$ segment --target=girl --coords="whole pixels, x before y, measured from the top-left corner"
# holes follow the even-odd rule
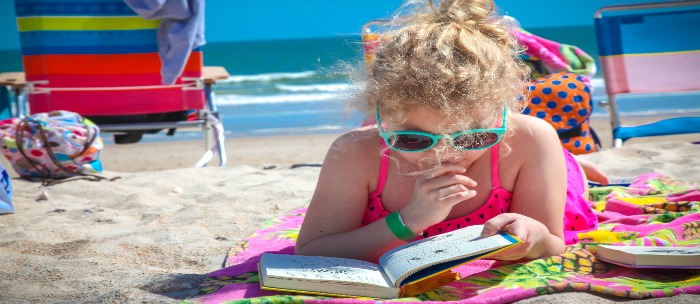
[[[437,6],[431,1],[424,2],[421,10],[400,20],[410,20],[388,36],[375,53],[376,59],[369,69],[364,93],[368,101],[364,110],[376,116],[377,124],[345,133],[334,142],[325,159],[316,189],[301,228],[296,248],[296,254],[344,257],[374,261],[384,252],[403,243],[471,225],[484,224],[482,236],[493,235],[500,229],[523,239],[524,244],[493,257],[501,260],[533,259],[562,253],[566,244],[576,242],[574,233],[597,228],[597,221],[586,201],[586,178],[573,156],[563,149],[553,128],[543,120],[520,114],[522,89],[528,72],[518,59],[517,46],[505,27],[497,22],[494,15],[495,2],[487,0],[445,0]]]

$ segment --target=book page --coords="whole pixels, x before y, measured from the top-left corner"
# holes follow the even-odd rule
[[[265,268],[267,277],[290,278],[295,278],[299,280],[316,281],[325,281],[350,282],[382,286],[387,287],[393,287],[376,264],[360,260],[328,257],[270,254],[265,253],[261,259],[261,265]]]
[[[381,257],[379,262],[389,279],[396,286],[407,276],[419,270],[441,262],[448,261],[474,256],[478,256],[517,242],[517,240],[510,240],[499,234],[486,238],[479,238],[483,225],[478,225],[464,228],[411,243],[398,247],[386,253]]]

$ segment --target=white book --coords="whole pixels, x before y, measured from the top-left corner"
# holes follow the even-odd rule
[[[700,247],[676,247],[654,246],[630,246],[598,245],[597,258],[604,261],[628,267],[645,268],[700,268]]]

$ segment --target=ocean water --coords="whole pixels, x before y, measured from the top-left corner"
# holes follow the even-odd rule
[[[218,81],[214,88],[217,102],[225,128],[227,137],[239,137],[328,133],[338,133],[358,126],[362,119],[361,115],[346,111],[346,98],[353,86],[349,76],[349,69],[361,67],[363,58],[359,36],[293,40],[244,42],[210,43],[203,47],[205,65],[225,66],[231,76],[228,80]]]
[[[300,40],[249,42],[211,43],[204,47],[205,65],[220,65],[226,67],[232,77],[228,80],[217,83],[215,90],[218,103],[228,137],[236,137],[338,133],[359,126],[362,121],[362,115],[345,110],[347,93],[353,89],[353,83],[339,63],[344,63],[357,68],[364,68],[359,36]],[[700,111],[697,94],[679,94],[669,95],[647,94],[632,97],[633,102],[627,102],[625,97],[619,98],[619,110],[628,115],[644,116],[649,115],[671,115],[693,111]],[[590,26],[527,29],[535,34],[548,39],[577,46],[597,59],[597,49],[594,28]],[[599,70],[593,80],[594,117],[605,117],[609,114],[596,103],[606,99],[603,79]]]
[[[348,73],[348,67],[362,70],[364,66],[359,34],[355,36],[320,38],[315,39],[208,43],[203,48],[205,66],[224,66],[231,75],[229,79],[217,82],[214,91],[227,138],[287,135],[301,135],[325,133],[340,133],[361,125],[363,116],[358,113],[346,110],[348,92],[352,92],[353,84]],[[684,113],[690,111],[700,111],[697,94],[682,94],[666,95],[646,94],[632,97],[631,103],[620,97],[620,111],[637,116]],[[532,33],[548,39],[577,46],[595,57],[597,50],[593,26],[577,26],[527,29]],[[600,72],[593,78],[595,107],[592,116],[607,117],[607,113],[596,103],[606,99],[604,85]],[[21,71],[19,51],[5,51],[0,53],[0,71]],[[167,137],[163,134],[147,135],[145,140],[150,141],[193,139],[202,136],[197,132],[179,132],[175,137]]]

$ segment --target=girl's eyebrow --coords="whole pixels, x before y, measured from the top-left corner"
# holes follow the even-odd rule
[[[466,129],[458,128],[460,129],[449,131],[451,132],[435,132],[427,130],[424,129],[416,126],[408,125],[400,125],[399,129],[393,131],[412,131],[423,132],[438,135],[443,134],[447,134],[447,135],[456,133],[462,131],[474,129],[478,129],[481,127],[470,127]]]
[[[409,131],[417,131],[430,133],[434,134],[438,134],[437,133],[433,133],[432,131],[424,129],[423,128],[412,125],[409,124],[408,126],[404,125],[402,125],[403,129]]]
[[[413,131],[424,132],[434,134],[443,134],[441,133],[434,133],[430,131],[424,129],[413,124],[405,122],[400,122],[402,123],[395,123],[391,124],[395,127],[396,127],[394,131]],[[389,122],[385,120],[382,117],[383,127],[383,128],[387,129],[383,126],[386,126]]]
[[[443,134],[441,133],[435,133],[431,131],[426,130],[422,128],[409,125],[409,126],[400,125],[400,127],[393,131],[411,131],[424,132],[434,134]]]

